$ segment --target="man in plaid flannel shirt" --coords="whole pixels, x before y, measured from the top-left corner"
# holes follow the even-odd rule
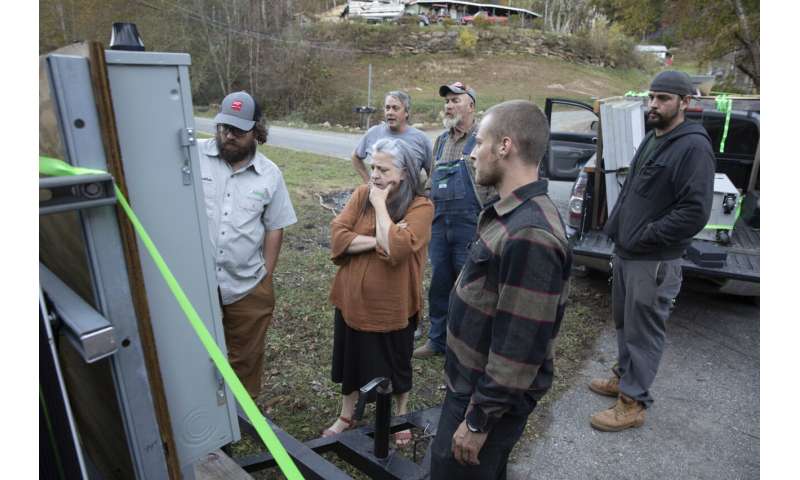
[[[475,163],[476,183],[495,186],[499,194],[481,213],[478,224],[478,238],[470,247],[469,257],[451,293],[447,325],[446,375],[447,391],[432,451],[431,479],[504,479],[508,456],[523,432],[529,414],[552,383],[554,342],[563,316],[568,290],[571,256],[560,214],[547,194],[547,181],[538,179],[538,166],[545,153],[549,138],[548,122],[539,108],[531,102],[518,100],[501,103],[489,110],[480,125],[471,158]]]

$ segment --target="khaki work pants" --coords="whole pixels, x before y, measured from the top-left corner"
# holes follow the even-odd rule
[[[275,302],[272,280],[272,275],[268,275],[245,297],[231,304],[223,306],[223,325],[229,361],[232,367],[250,395],[255,400],[259,396],[264,367],[265,345],[266,332],[272,320]]]

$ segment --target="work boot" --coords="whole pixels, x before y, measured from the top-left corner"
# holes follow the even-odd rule
[[[590,390],[601,395],[612,397],[619,397],[619,377],[614,375],[610,378],[603,378],[605,379],[598,378],[592,379],[588,386]]]
[[[596,429],[608,432],[615,432],[630,428],[640,427],[644,423],[645,417],[645,409],[642,403],[621,393],[616,403],[612,408],[598,412],[591,417],[591,426]]]
[[[439,355],[443,355],[443,352],[436,350],[432,342],[429,339],[425,344],[418,348],[414,350],[412,356],[413,358],[422,359],[428,358]]]

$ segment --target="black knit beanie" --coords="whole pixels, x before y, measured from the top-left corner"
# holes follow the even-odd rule
[[[690,78],[686,73],[673,70],[668,70],[660,73],[654,78],[650,86],[650,91],[657,92],[664,92],[671,93],[683,96],[691,95],[695,95],[695,88],[692,83]]]

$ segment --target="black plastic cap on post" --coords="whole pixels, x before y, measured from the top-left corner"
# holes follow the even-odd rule
[[[110,44],[109,48],[113,50],[144,51],[145,49],[143,42],[138,32],[137,26],[133,23],[117,22],[113,23]]]

